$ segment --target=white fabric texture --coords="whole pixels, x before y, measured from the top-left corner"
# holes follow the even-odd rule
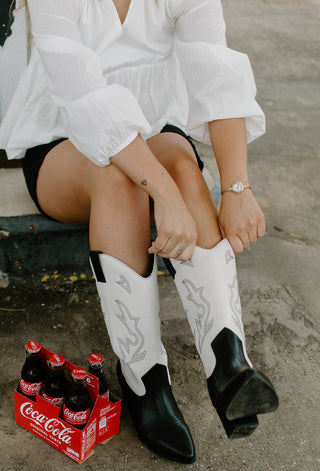
[[[155,255],[153,269],[151,275],[146,278],[139,275],[122,262],[111,256],[104,254],[99,254],[100,263],[107,282],[96,281],[98,291],[105,320],[113,350],[120,360],[122,372],[128,385],[136,394],[141,396],[145,394],[146,390],[141,378],[156,364],[167,366],[167,355],[161,339],[159,312],[159,298],[157,280],[157,261]],[[167,377],[170,381],[169,371]]]
[[[68,137],[77,149],[99,166],[109,165],[110,158],[128,145],[139,133],[145,140],[158,133],[167,122],[176,125],[201,142],[210,144],[208,121],[245,116],[249,143],[264,132],[264,114],[255,100],[256,88],[250,64],[246,55],[227,49],[225,41],[225,27],[220,0],[132,0],[126,19],[122,25],[112,0],[28,0],[34,45],[29,64],[22,76],[10,106],[0,127],[0,147],[5,149],[9,158],[22,158],[26,149],[62,137]]]
[[[211,346],[212,342],[223,329],[227,328],[234,332],[242,342],[243,350],[247,362],[251,366],[251,362],[246,352],[245,334],[243,328],[241,307],[236,269],[235,255],[230,244],[227,239],[223,239],[218,245],[211,249],[196,248],[192,257],[188,262],[182,262],[174,259],[170,260],[176,272],[174,280],[189,321],[190,326],[194,336],[196,346],[204,366],[206,377],[209,378],[213,372],[216,364],[216,360]]]

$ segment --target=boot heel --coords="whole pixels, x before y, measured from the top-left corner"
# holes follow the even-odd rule
[[[279,404],[278,396],[269,380],[261,373],[253,368],[242,373],[226,388],[225,395],[228,405],[226,408],[226,416],[228,420],[232,420],[252,415],[269,413],[275,411]]]
[[[222,424],[229,439],[233,439],[244,438],[249,436],[255,431],[259,424],[257,416],[255,415],[250,416],[239,419],[232,420],[228,420],[225,415],[222,411],[217,409],[218,414]]]
[[[278,397],[272,385],[264,375],[255,369],[249,369],[244,371],[231,381],[225,389],[218,390],[214,381],[214,375],[207,380],[208,385],[208,389],[212,403],[218,412],[222,421],[224,417],[229,421],[242,420],[245,418],[275,411],[279,404]]]
[[[212,403],[216,409],[221,411],[229,421],[271,412],[277,409],[279,400],[274,388],[269,379],[260,372],[249,365],[246,360],[243,351],[243,346],[241,340],[229,329],[225,328],[218,335],[211,344],[212,349],[216,358],[216,365],[213,373],[207,380],[208,389]]]

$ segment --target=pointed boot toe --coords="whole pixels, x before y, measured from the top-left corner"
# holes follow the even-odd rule
[[[177,405],[168,380],[167,370],[165,366],[157,364],[148,371],[142,378],[144,384],[146,389],[146,394],[142,396],[136,395],[127,384],[121,370],[120,362],[117,366],[118,377],[125,401],[130,411],[138,435],[141,441],[150,449],[160,455],[174,461],[182,463],[193,463],[196,458],[194,443],[189,430]]]

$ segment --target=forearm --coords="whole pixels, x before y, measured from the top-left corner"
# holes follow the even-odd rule
[[[111,159],[111,163],[118,167],[121,170],[138,186],[148,193],[152,198],[154,202],[154,215],[157,231],[157,237],[149,249],[149,254],[158,253],[160,256],[168,258],[178,258],[181,260],[187,260],[192,256],[197,238],[197,232],[195,223],[184,202],[177,185],[166,170],[160,163],[140,136],[138,136],[130,145]]]
[[[242,252],[249,244],[254,242],[265,234],[265,223],[263,214],[260,207],[251,191],[245,191],[237,195],[232,192],[227,192],[223,193],[220,207],[219,218],[219,224],[223,237],[227,237],[233,249],[237,253]],[[229,189],[234,182],[240,181],[245,185],[249,184],[247,168],[247,147],[245,123],[244,119],[227,119],[225,120],[213,121],[209,125],[212,144],[219,170],[222,190]]]
[[[165,168],[161,165],[142,138],[139,135],[130,145],[113,157],[111,159],[111,163],[118,167],[120,169],[135,183],[150,195],[153,199],[170,197],[172,195],[177,196],[179,193],[177,186]]]
[[[244,185],[249,183],[247,167],[247,146],[245,120],[243,118],[233,119],[217,120],[209,123],[210,136],[212,145],[215,155],[220,175],[221,187],[222,190],[228,188],[236,181],[241,181]]]

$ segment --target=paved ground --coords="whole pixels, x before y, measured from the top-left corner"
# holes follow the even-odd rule
[[[249,353],[255,364],[269,375],[279,392],[281,405],[275,414],[261,417],[259,429],[248,440],[228,441],[210,404],[201,365],[171,279],[162,275],[160,279],[163,337],[169,356],[174,391],[194,437],[198,458],[194,465],[187,466],[179,465],[157,458],[138,442],[124,406],[120,434],[107,445],[96,447],[96,453],[82,465],[76,464],[16,425],[13,414],[13,393],[24,357],[23,345],[30,338],[36,339],[76,363],[83,364],[90,351],[98,349],[108,358],[106,369],[113,391],[120,394],[114,371],[115,359],[110,350],[93,282],[12,287],[0,291],[1,347],[0,365],[1,415],[0,439],[1,453],[0,470],[92,471],[177,470],[184,469],[197,470],[238,471],[320,470],[319,436],[320,430],[319,404],[320,388],[319,368],[320,322],[319,318],[320,248],[320,188],[318,181],[320,170],[319,137],[319,37],[320,7],[317,0],[224,0],[230,47],[248,52],[253,64],[259,92],[259,100],[267,115],[268,133],[250,146],[250,172],[252,184],[266,214],[268,229],[266,237],[238,257],[238,267]]]

